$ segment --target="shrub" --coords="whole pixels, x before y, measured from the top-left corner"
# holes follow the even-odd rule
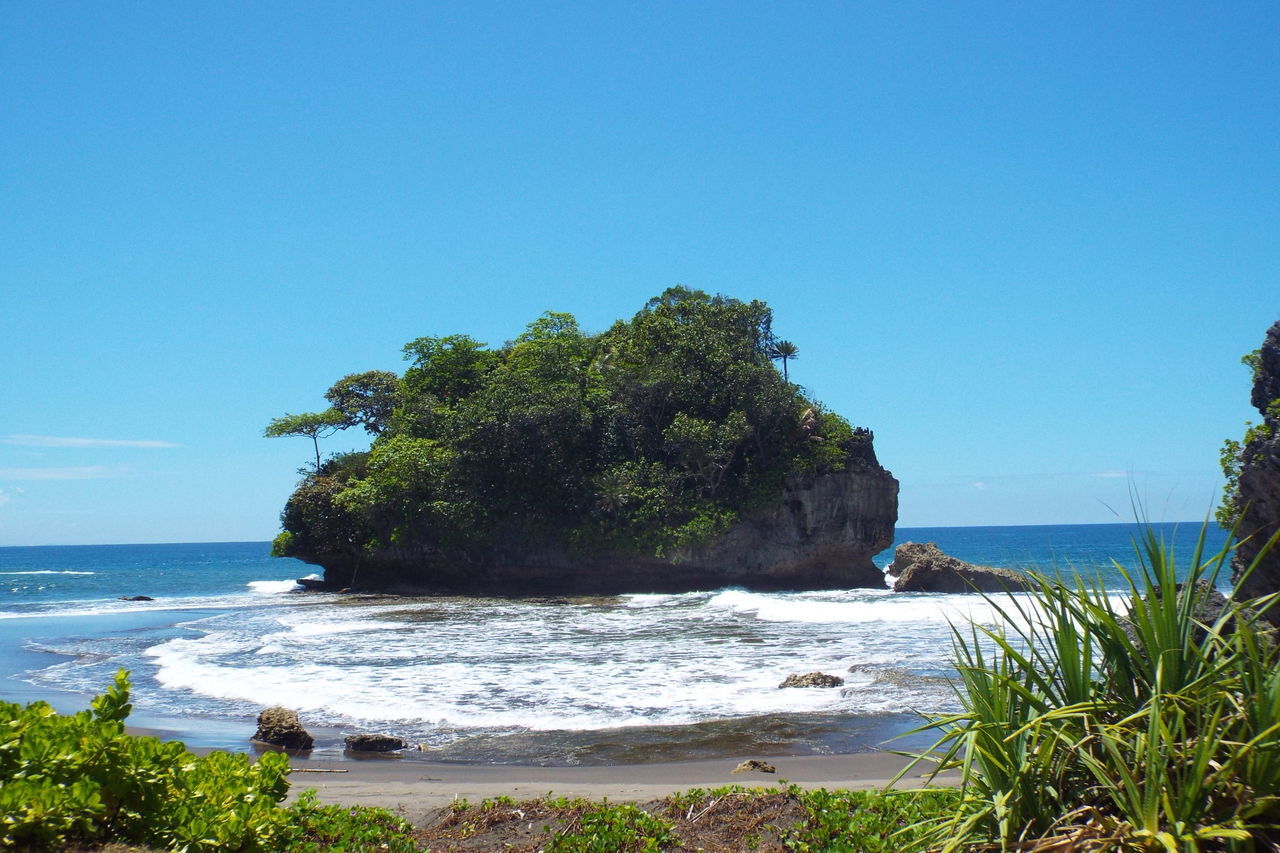
[[[76,844],[120,841],[179,851],[311,851],[383,849],[393,851],[415,851],[406,824],[383,810],[318,805],[312,792],[305,792],[290,809],[278,806],[288,792],[289,757],[269,752],[252,763],[247,755],[214,752],[202,757],[189,753],[181,743],[125,734],[124,722],[131,709],[127,672],[121,670],[105,693],[92,701],[91,709],[63,717],[43,701],[24,706],[0,701],[0,847],[58,851]]]
[[[291,844],[286,848],[293,853],[321,853],[377,850],[392,853],[410,853],[419,849],[411,837],[412,828],[403,820],[385,809],[321,804],[317,801],[314,790],[305,790],[289,809],[294,835]]]
[[[0,702],[0,809],[3,845],[57,848],[73,840],[123,840],[176,849],[246,851],[276,849],[276,842],[287,834],[288,814],[276,806],[288,791],[288,757],[270,753],[254,764],[244,755],[216,753],[196,758],[179,743],[126,735],[123,722],[131,709],[127,673],[122,670],[106,693],[94,699],[89,710],[62,717],[43,701],[24,707]]]
[[[1258,614],[1274,603],[1275,595],[1247,607],[1229,600],[1219,616],[1205,616],[1217,578],[1231,558],[1231,545],[1203,562],[1203,530],[1181,584],[1172,549],[1148,529],[1136,546],[1139,570],[1133,576],[1117,565],[1128,584],[1127,604],[1096,582],[1065,583],[1040,576],[1033,596],[998,605],[1005,627],[956,629],[955,646],[962,711],[924,726],[943,731],[930,755],[941,759],[940,769],[959,767],[963,772],[962,800],[954,817],[936,823],[931,841],[950,851],[981,842],[1009,849],[1025,845],[1077,850],[1120,848],[1178,850],[1246,849],[1275,839],[1280,825],[1280,653]]]
[[[669,824],[632,804],[610,805],[608,801],[585,808],[577,818],[555,833],[546,849],[552,853],[656,853],[675,841]]]
[[[928,837],[928,830],[941,814],[950,814],[960,797],[954,789],[887,791],[854,791],[800,790],[794,786],[790,789],[799,797],[808,814],[806,823],[794,829],[784,842],[788,850],[804,853],[820,851],[824,853],[891,853],[912,847]]]

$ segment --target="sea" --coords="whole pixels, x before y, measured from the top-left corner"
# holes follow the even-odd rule
[[[401,597],[302,592],[295,580],[316,570],[298,560],[270,558],[267,542],[0,548],[0,699],[12,702],[46,701],[62,712],[79,711],[123,669],[130,673],[134,710],[130,723],[200,748],[248,751],[257,713],[271,704],[293,708],[317,740],[311,758],[342,759],[345,734],[372,732],[397,735],[418,746],[404,760],[537,765],[625,764],[718,757],[853,753],[887,748],[922,749],[933,737],[913,731],[928,718],[958,708],[952,660],[952,630],[971,621],[995,625],[997,612],[983,596],[894,593],[887,588],[765,593],[730,587],[675,595],[641,594],[571,598]],[[1099,578],[1119,595],[1125,586],[1117,566],[1135,568],[1135,524],[898,528],[895,542],[936,542],[947,554],[983,565]],[[1225,531],[1192,523],[1151,525],[1187,561],[1203,528],[1210,553],[1226,546]],[[779,689],[786,676],[817,670],[844,678],[841,688]],[[875,558],[882,568],[892,560],[891,548]]]

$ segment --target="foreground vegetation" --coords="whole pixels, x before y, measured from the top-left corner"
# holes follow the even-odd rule
[[[92,701],[91,709],[64,717],[41,701],[24,707],[0,701],[0,847],[29,850],[64,850],[112,842],[173,851],[296,851],[306,853],[334,850],[416,850],[402,821],[384,810],[322,806],[305,793],[288,809],[280,806],[288,791],[288,757],[271,752],[252,763],[247,755],[214,752],[206,756],[193,756],[182,744],[126,734],[123,724],[131,709],[127,676],[122,670],[109,690]]]
[[[963,627],[955,633],[961,712],[927,724],[941,733],[931,757],[963,773],[959,789],[872,792],[806,791],[796,788],[694,790],[641,806],[548,798],[520,803],[505,799],[453,806],[430,825],[413,829],[385,810],[320,806],[308,792],[286,808],[288,761],[282,754],[192,756],[180,744],[124,734],[130,694],[125,673],[86,712],[60,717],[45,703],[0,706],[0,846],[37,850],[89,849],[113,841],[139,845],[138,849],[195,851],[454,850],[640,851],[1114,850],[1215,851],[1280,850],[1280,642],[1262,616],[1278,596],[1241,604],[1215,593],[1216,581],[1230,560],[1231,548],[1203,559],[1203,537],[1182,572],[1167,545],[1148,532],[1126,597],[1087,582],[1038,578],[1034,595],[997,601],[1005,618],[1000,628]]]
[[[925,844],[945,851],[974,849],[1105,850],[1280,850],[1280,645],[1264,614],[1277,595],[1242,606],[1215,593],[1218,577],[1230,568],[1231,546],[1203,560],[1203,531],[1182,578],[1170,548],[1148,529],[1137,548],[1138,568],[1132,576],[1117,565],[1130,584],[1121,601],[1114,593],[1079,579],[1072,585],[1041,577],[1034,597],[1002,606],[1003,624],[990,630],[973,626],[957,631],[956,650],[962,712],[927,725],[943,732],[933,753],[942,766],[963,770],[962,801],[953,815],[937,821]]]
[[[730,786],[709,790],[695,789],[644,805],[597,803],[578,799],[550,798],[518,802],[509,798],[488,799],[476,806],[461,802],[417,835],[424,848],[433,851],[544,850],[550,853],[607,853],[639,851],[792,851],[799,853],[880,853],[913,847],[925,833],[929,818],[952,810],[960,794],[952,789],[894,792],[805,790],[791,784],[770,788]]]
[[[726,529],[748,508],[778,499],[788,473],[841,470],[853,459],[874,462],[870,436],[807,397],[773,366],[796,357],[796,346],[775,338],[769,306],[676,287],[649,301],[638,314],[597,335],[585,334],[570,313],[544,313],[512,341],[494,349],[463,334],[419,338],[403,347],[409,366],[402,376],[381,370],[349,375],[326,391],[329,410],[278,417],[265,429],[268,436],[308,436],[316,461],[286,505],[274,553],[285,556],[353,555],[385,549],[428,548],[461,555],[544,547],[581,552],[621,552],[663,556],[684,545],[705,542]],[[356,426],[374,436],[371,449],[321,460],[318,438]]]

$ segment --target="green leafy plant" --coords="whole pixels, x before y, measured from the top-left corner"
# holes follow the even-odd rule
[[[131,709],[127,672],[121,671],[108,691],[93,700],[89,710],[62,716],[42,701],[24,707],[0,702],[0,845],[58,849],[73,840],[127,840],[171,849],[239,851],[272,850],[290,833],[288,812],[277,807],[288,791],[288,758],[272,753],[251,764],[247,756],[215,753],[200,758],[187,752],[182,744],[125,734],[124,722]]]
[[[289,759],[282,753],[266,753],[253,763],[247,755],[215,752],[200,757],[189,753],[181,743],[126,734],[124,723],[132,709],[128,673],[121,669],[111,686],[84,711],[60,716],[46,703],[0,703],[0,847],[39,850],[61,850],[75,845],[117,841],[176,851],[240,851],[244,853],[386,850],[416,851],[408,825],[385,810],[320,805],[312,791],[304,791],[289,809],[279,805],[288,792]]]
[[[314,789],[302,792],[289,809],[292,826],[292,836],[286,849],[292,853],[326,853],[330,851],[388,851],[392,853],[410,853],[419,850],[412,837],[412,826],[386,809],[319,804]]]
[[[552,853],[656,853],[675,841],[669,824],[632,804],[613,805],[606,802],[588,807],[554,834],[546,849]]]
[[[805,806],[808,816],[806,823],[794,829],[784,840],[787,849],[801,853],[893,853],[905,849],[911,849],[929,836],[929,827],[940,815],[949,814],[959,800],[959,792],[951,789],[888,791],[855,791],[801,790],[793,786],[792,790]]]
[[[1031,597],[992,601],[1002,618],[1000,626],[956,628],[955,643],[961,711],[926,725],[943,733],[930,753],[942,768],[962,769],[962,797],[954,817],[936,822],[927,841],[953,851],[979,843],[1014,848],[1194,850],[1236,849],[1275,839],[1280,826],[1280,675],[1280,656],[1270,628],[1258,619],[1276,597],[1245,603],[1227,600],[1217,613],[1213,605],[1217,578],[1230,563],[1232,545],[1204,560],[1204,530],[1182,575],[1171,548],[1148,528],[1136,544],[1138,570],[1132,575],[1117,564],[1129,587],[1121,597],[1095,582],[1038,577]]]

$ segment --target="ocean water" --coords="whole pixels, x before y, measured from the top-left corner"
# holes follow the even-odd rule
[[[132,672],[136,723],[176,736],[195,746],[245,750],[258,710],[275,703],[295,708],[317,739],[316,757],[339,757],[344,734],[373,731],[399,735],[424,746],[409,759],[550,764],[624,763],[704,757],[865,751],[917,725],[921,716],[956,708],[950,661],[951,625],[970,619],[990,625],[996,617],[982,596],[895,594],[886,589],[767,593],[725,588],[685,594],[543,599],[372,596],[300,593],[293,579],[311,574],[314,566],[267,557],[268,543],[0,548],[0,697],[14,701],[47,700],[63,711],[78,709],[122,667]],[[1098,574],[1117,591],[1123,585],[1110,560],[1133,565],[1132,525],[1099,525],[898,529],[897,541],[936,541],[945,552],[968,561],[1017,569]],[[845,678],[840,689],[777,689],[786,675],[818,670]],[[1187,558],[1201,525],[1156,525]],[[1225,533],[1211,526],[1209,546],[1224,546]],[[120,600],[146,594],[154,601]],[[887,566],[892,550],[876,558]]]

